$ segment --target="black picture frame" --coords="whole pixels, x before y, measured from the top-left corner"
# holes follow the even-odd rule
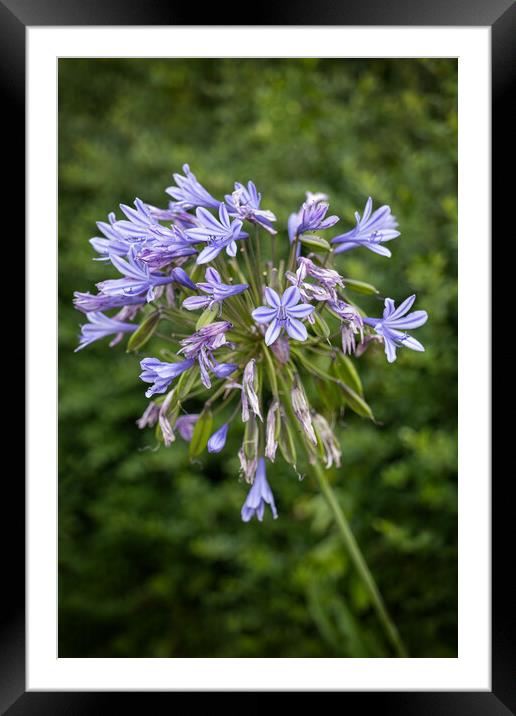
[[[501,235],[501,223],[511,198],[512,183],[503,180],[503,168],[509,161],[514,119],[510,109],[511,85],[516,64],[516,5],[510,0],[349,0],[337,4],[336,0],[320,0],[316,3],[295,3],[291,0],[250,18],[244,19],[226,3],[222,14],[218,4],[204,10],[203,24],[306,25],[490,26],[492,31],[492,236]],[[25,144],[25,39],[27,26],[130,25],[197,25],[193,16],[199,12],[169,1],[103,0],[0,0],[0,80],[4,146],[15,149],[3,170],[5,219],[13,224],[5,230],[22,247],[23,218],[25,213],[23,193]],[[4,518],[1,523],[4,563],[3,596],[5,601],[0,624],[0,712],[16,716],[23,714],[101,714],[121,709],[120,699],[130,700],[132,708],[146,707],[155,709],[177,703],[178,693],[25,692],[25,575],[24,486],[21,469],[4,469]],[[361,705],[395,714],[464,714],[468,716],[516,713],[516,627],[513,615],[515,599],[507,584],[509,548],[514,537],[512,503],[508,498],[510,471],[502,470],[500,479],[492,481],[492,690],[464,692],[341,692],[342,708],[348,708],[359,698]],[[3,404],[11,406],[23,404],[18,379],[9,385]],[[9,364],[21,365],[21,348],[13,349],[8,341]],[[490,287],[480,289],[483,297],[489,297]],[[21,334],[15,346],[23,346]],[[11,521],[4,519],[7,511],[12,515]],[[512,238],[506,233],[502,238],[506,242]],[[240,21],[225,23],[226,18]]]

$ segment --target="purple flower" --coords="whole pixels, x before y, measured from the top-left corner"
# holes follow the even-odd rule
[[[193,216],[173,202],[169,202],[169,205],[167,209],[163,209],[149,204],[147,206],[152,216],[158,221],[169,221],[181,228],[190,227],[196,224],[196,220]]]
[[[179,417],[176,421],[175,427],[184,441],[190,442],[193,436],[193,432],[196,424],[200,414],[187,414]]]
[[[98,283],[97,287],[103,294],[113,296],[117,295],[134,296],[145,294],[147,301],[152,301],[154,297],[154,289],[158,286],[168,284],[175,281],[186,287],[195,289],[195,285],[189,278],[185,271],[180,268],[175,268],[167,275],[151,272],[148,266],[136,257],[134,249],[132,249],[127,257],[127,261],[115,255],[111,256],[111,263],[126,277],[121,279],[110,279]]]
[[[257,323],[269,323],[265,336],[265,345],[270,345],[275,342],[284,328],[290,337],[299,341],[304,341],[307,337],[307,331],[300,319],[307,317],[314,311],[314,307],[306,303],[299,304],[300,293],[297,287],[291,286],[285,290],[281,298],[274,290],[268,287],[265,288],[265,298],[270,307],[261,306],[252,311],[252,316]]]
[[[219,207],[219,221],[208,211],[201,207],[196,210],[196,215],[202,226],[185,230],[186,235],[194,242],[206,242],[207,246],[201,251],[197,258],[197,264],[207,263],[215,259],[224,248],[229,256],[234,257],[237,251],[236,241],[248,237],[247,233],[241,231],[242,221],[238,219],[231,222],[225,205],[221,203]]]
[[[266,477],[265,459],[263,457],[258,460],[258,464],[253,483],[250,489],[241,511],[241,517],[244,522],[249,522],[254,515],[260,521],[262,521],[266,504],[270,505],[271,511],[275,520],[278,516],[273,494]]]
[[[238,182],[235,183],[235,191],[231,194],[225,196],[225,200],[228,207],[230,216],[236,217],[243,220],[247,220],[261,226],[271,234],[275,234],[278,232],[272,227],[272,222],[276,221],[276,216],[270,211],[260,209],[261,194],[257,192],[256,188],[253,182],[249,181],[247,187]]]
[[[153,215],[149,207],[137,197],[134,202],[135,208],[122,204],[119,206],[128,219],[116,221],[114,227],[125,239],[138,240],[147,238],[149,233],[149,229],[157,224],[157,219]]]
[[[112,345],[119,340],[126,333],[135,331],[138,326],[111,318],[100,312],[90,312],[86,314],[89,323],[81,326],[81,332],[79,346],[75,349],[75,353],[91,343],[104,337],[115,334],[115,338]]]
[[[143,371],[140,375],[140,379],[145,382],[154,384],[144,393],[148,398],[157,393],[164,393],[172,381],[174,379],[193,366],[195,362],[194,358],[174,363],[163,362],[156,358],[145,358],[139,363]]]
[[[217,453],[221,451],[224,447],[226,442],[229,425],[226,423],[214,433],[212,435],[208,441],[207,446],[208,452],[213,453]]]
[[[183,258],[197,253],[181,227],[174,226],[170,229],[158,224],[151,228],[149,238],[143,245],[139,251],[137,257],[152,269],[160,269],[179,258]]]
[[[125,238],[116,226],[116,220],[115,213],[111,212],[108,216],[109,223],[97,221],[97,226],[104,236],[104,238],[100,237],[93,237],[88,241],[98,253],[102,255],[100,260],[107,260],[111,255],[126,256],[131,246],[131,241]]]
[[[75,292],[73,302],[76,309],[85,313],[101,311],[117,308],[129,305],[142,305],[146,302],[142,296],[111,295],[99,294],[93,295],[89,293]]]
[[[326,214],[329,207],[328,203],[320,200],[307,199],[307,201],[303,204],[299,213],[291,215],[288,224],[290,239],[292,242],[296,235],[300,235],[307,232],[328,229],[339,221],[339,217],[333,215],[326,218]]]
[[[183,164],[184,177],[176,172],[173,176],[177,186],[167,187],[166,192],[175,199],[175,206],[186,210],[196,207],[217,208],[220,202],[213,198],[209,193],[198,181],[193,173],[191,172],[188,164]]]
[[[398,224],[395,218],[392,214],[389,206],[384,205],[372,213],[372,200],[370,196],[366,203],[362,218],[358,212],[355,213],[356,227],[350,231],[333,238],[330,243],[336,244],[335,253],[341,253],[360,246],[366,247],[373,252],[388,257],[392,256],[390,250],[380,244],[400,236],[400,231],[395,230]]]
[[[208,266],[205,275],[205,282],[197,283],[197,288],[201,289],[208,296],[192,296],[185,299],[182,305],[188,310],[196,310],[200,308],[212,307],[215,304],[221,304],[226,299],[232,296],[239,294],[248,288],[248,284],[239,284],[231,285],[222,283],[221,277],[218,271]]]
[[[374,327],[377,334],[383,338],[388,362],[394,362],[396,358],[396,349],[403,346],[416,351],[425,351],[424,346],[404,331],[419,327],[426,323],[428,316],[426,311],[421,310],[408,313],[416,298],[414,294],[401,303],[396,310],[394,302],[391,298],[385,298],[385,307],[382,319],[372,318],[363,318],[364,323]]]
[[[364,320],[358,310],[353,306],[340,299],[336,299],[328,302],[328,308],[337,316],[342,320],[341,327],[342,350],[345,355],[355,353],[356,347],[355,335],[359,333],[362,342],[364,338],[363,329]]]
[[[227,363],[218,363],[211,352],[227,343],[225,333],[233,325],[227,321],[218,321],[203,327],[187,338],[181,341],[182,347],[179,352],[184,354],[187,359],[197,359],[200,369],[201,381],[206,388],[211,388],[211,382],[209,374],[211,371],[217,378],[223,378],[228,376],[238,368],[237,364]]]
[[[299,289],[301,297],[304,301],[333,301],[337,300],[336,286],[344,287],[343,278],[335,270],[316,265],[311,259],[302,256],[298,258],[298,268],[295,274],[291,272],[286,272],[286,276],[287,280]],[[318,286],[304,281],[308,277],[314,278],[318,282]]]

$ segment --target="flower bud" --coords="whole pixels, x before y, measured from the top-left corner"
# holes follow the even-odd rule
[[[299,376],[296,374],[291,395],[292,408],[296,417],[300,423],[303,430],[311,442],[315,445],[317,445],[317,439],[312,424],[310,410],[304,389],[299,380]]]
[[[245,423],[249,418],[248,405],[254,413],[263,421],[260,408],[259,399],[256,391],[259,385],[259,377],[257,372],[255,359],[253,357],[246,365],[244,369],[242,385],[243,386],[242,395],[242,418]]]
[[[266,425],[266,436],[265,457],[274,462],[278,444],[277,440],[280,426],[280,421],[279,402],[275,399],[270,406],[267,414]]]
[[[313,417],[313,424],[321,443],[325,453],[326,463],[326,469],[330,468],[334,463],[336,467],[340,467],[341,463],[341,452],[339,444],[329,424],[323,416],[316,413]]]

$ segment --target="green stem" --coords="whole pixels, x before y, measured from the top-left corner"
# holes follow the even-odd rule
[[[374,607],[389,639],[399,657],[407,657],[407,652],[397,630],[388,613],[382,597],[354,536],[347,519],[338,502],[331,486],[321,465],[317,461],[313,466],[317,480],[332,512],[337,526],[354,565],[368,592]]]

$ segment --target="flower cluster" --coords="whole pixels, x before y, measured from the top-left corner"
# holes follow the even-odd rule
[[[374,417],[364,398],[360,380],[350,356],[360,357],[370,344],[382,343],[389,363],[395,361],[399,347],[423,352],[423,345],[408,332],[426,323],[426,311],[411,311],[416,296],[409,296],[396,307],[393,298],[385,298],[382,317],[369,317],[350,296],[358,292],[378,299],[378,292],[372,285],[342,276],[337,261],[338,254],[363,247],[384,257],[392,254],[383,244],[400,236],[397,222],[387,205],[374,209],[369,197],[362,215],[355,213],[355,227],[328,240],[318,235],[331,229],[340,218],[329,214],[328,196],[307,191],[305,203],[290,216],[284,240],[276,228],[275,213],[261,207],[261,196],[253,182],[237,183],[220,202],[197,179],[186,164],[182,174],[173,174],[175,184],[165,190],[171,199],[164,209],[136,199],[133,206],[121,205],[123,220],[110,213],[107,222],[98,222],[99,235],[89,240],[101,260],[119,274],[97,283],[97,293],[75,292],[74,306],[86,315],[77,350],[109,335],[113,346],[129,334],[127,350],[140,354],[141,380],[148,385],[145,395],[152,399],[137,422],[139,428],[154,427],[157,440],[168,447],[179,436],[190,444],[190,457],[223,451],[234,425],[242,425],[243,441],[238,453],[242,475],[250,487],[240,515],[245,523],[255,516],[261,521],[267,504],[276,519],[278,512],[266,474],[266,461],[274,462],[278,454],[296,470],[300,448],[310,464],[318,461],[327,468],[341,465],[341,450],[333,428],[346,407],[364,417]],[[305,384],[311,380],[320,393],[330,387],[332,400],[322,400],[323,410],[318,413],[309,401]],[[152,352],[147,346],[152,339],[156,346]],[[217,425],[220,413],[227,417]]]

